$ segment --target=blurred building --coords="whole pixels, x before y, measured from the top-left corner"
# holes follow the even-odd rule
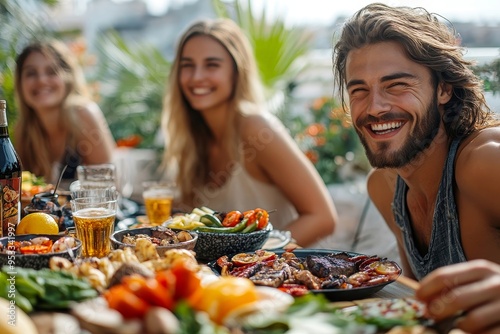
[[[146,5],[143,1],[137,0],[122,2],[115,2],[111,0],[96,0],[88,1],[86,6],[82,6],[82,0],[61,0],[61,4],[49,13],[50,17],[49,27],[59,32],[71,34],[79,31],[85,39],[90,52],[94,51],[101,35],[111,30],[117,31],[127,42],[144,43],[154,45],[167,57],[172,57],[178,35],[183,31],[195,20],[215,16],[211,1],[202,0],[186,2],[181,6],[172,7],[164,14],[160,16],[154,16],[149,13]]]

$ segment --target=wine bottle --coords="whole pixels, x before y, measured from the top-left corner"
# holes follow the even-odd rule
[[[13,146],[9,136],[8,125],[6,113],[6,100],[0,100],[0,185],[1,189],[0,210],[1,227],[0,232],[0,236],[5,237],[14,237],[16,228],[20,220],[21,200],[21,184],[22,168],[20,160]]]

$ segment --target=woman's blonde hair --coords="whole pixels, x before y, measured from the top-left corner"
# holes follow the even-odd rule
[[[39,117],[33,108],[28,105],[22,91],[22,70],[27,57],[33,53],[38,52],[54,62],[54,68],[64,81],[66,88],[66,95],[63,102],[60,123],[62,129],[68,129],[67,144],[76,151],[76,135],[78,127],[74,118],[74,110],[90,100],[87,90],[83,73],[75,57],[63,42],[54,40],[36,41],[26,46],[17,58],[15,74],[15,94],[19,115],[14,131],[16,148],[22,162],[24,170],[28,170],[38,176],[44,176],[47,181],[51,179],[52,169],[52,161],[50,147],[47,143],[48,135],[42,126]]]
[[[181,200],[183,204],[192,205],[195,199],[195,190],[207,184],[210,176],[208,152],[208,146],[213,136],[210,130],[200,113],[189,105],[181,90],[179,83],[180,59],[186,42],[195,36],[209,36],[221,44],[228,52],[232,58],[235,71],[234,88],[230,105],[230,110],[235,111],[229,114],[223,140],[232,161],[240,161],[239,146],[240,142],[238,129],[241,117],[245,115],[258,113],[262,111],[263,96],[256,64],[251,46],[247,38],[237,24],[230,19],[201,20],[190,26],[181,37],[176,50],[176,54],[169,77],[162,118],[162,124],[165,134],[165,151],[162,165],[168,170],[174,170],[176,174],[176,182],[182,195]]]

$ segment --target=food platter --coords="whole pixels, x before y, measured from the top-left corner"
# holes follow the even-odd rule
[[[55,256],[71,260],[79,255],[81,251],[82,244],[80,240],[75,238],[73,239],[74,245],[70,246],[72,248],[65,248],[58,251],[53,251],[46,253],[31,253],[21,254],[16,251],[13,255],[9,249],[9,242],[22,242],[31,241],[35,239],[46,239],[51,241],[51,247],[53,242],[64,242],[66,238],[60,234],[26,234],[24,235],[17,235],[13,238],[8,236],[0,238],[0,248],[4,248],[5,252],[0,252],[0,267],[6,265],[10,265],[14,262],[17,267],[30,268],[35,269],[48,268],[49,266],[50,259]]]
[[[395,279],[369,286],[346,289],[328,289],[308,290],[312,293],[317,294],[322,294],[330,300],[333,301],[342,301],[363,299],[368,297],[379,291],[389,284],[393,283]],[[366,254],[337,250],[325,249],[296,249],[292,252],[300,259],[309,256],[327,255],[334,253],[346,253],[351,256],[355,256],[366,255]],[[214,261],[207,264],[216,274],[221,275],[221,269],[217,263],[217,261]],[[286,252],[285,250],[275,250],[274,252],[279,256]],[[398,266],[400,273],[402,269]],[[229,259],[233,256],[229,255]]]

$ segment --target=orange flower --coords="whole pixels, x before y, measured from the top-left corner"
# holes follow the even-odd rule
[[[317,110],[321,109],[323,106],[328,100],[329,99],[325,97],[322,97],[315,99],[312,104],[312,109]]]
[[[87,48],[86,45],[85,41],[83,39],[79,39],[79,40],[73,42],[69,44],[69,47],[72,52],[78,57],[82,56],[85,52]]]
[[[307,127],[306,132],[309,136],[316,136],[322,133],[324,133],[325,129],[325,127],[323,124],[319,123],[313,123]]]
[[[317,151],[309,150],[305,152],[306,157],[314,164],[316,164],[318,162],[319,158]]]
[[[137,147],[142,141],[142,137],[136,134],[134,134],[117,140],[116,143],[118,147]]]
[[[326,143],[326,138],[321,136],[322,137],[315,137],[314,139],[316,146],[324,146]]]

